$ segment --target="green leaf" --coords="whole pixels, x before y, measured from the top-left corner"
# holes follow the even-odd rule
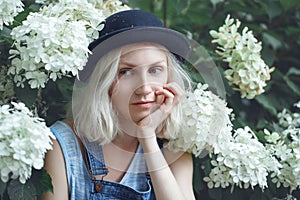
[[[52,181],[51,177],[45,169],[41,169],[43,170],[33,170],[33,173],[32,180],[36,186],[37,185],[38,185],[37,190],[37,194],[40,195],[44,194],[46,192],[53,192],[53,188]]]
[[[37,200],[37,195],[36,188],[33,183],[29,180],[24,184],[20,183],[18,179],[14,180],[13,180],[9,183],[7,188],[9,197],[12,200]]]
[[[57,86],[60,92],[66,100],[70,101],[72,97],[73,84],[74,84],[75,77],[69,78],[64,77],[61,79],[56,81]]]
[[[7,185],[7,183],[5,183],[0,180],[0,198],[3,199],[4,193],[6,189]]]
[[[298,36],[300,32],[300,28],[298,27],[297,27],[290,26],[286,28],[285,31],[287,35],[287,36],[291,36],[296,35]]]
[[[279,0],[279,1],[281,5],[284,9],[286,11],[296,7],[298,4],[299,6],[299,0]]]
[[[263,48],[261,54],[262,52],[262,57],[265,62],[268,66],[272,66],[274,63],[276,59],[276,51],[274,51],[274,48],[270,45],[266,45],[264,41],[263,43]]]
[[[296,67],[293,67],[289,68],[289,69],[286,75],[288,76],[291,75],[298,75],[299,77],[300,73],[300,69],[294,68]]]
[[[14,42],[13,41],[11,38],[11,34],[10,36],[11,30],[11,29],[5,26],[3,26],[3,28],[0,32],[1,40],[0,42],[7,41],[10,45]]]
[[[15,88],[16,95],[18,99],[22,101],[22,102],[26,104],[25,105],[29,106],[29,107],[33,105],[36,99],[37,95],[37,89],[31,89],[28,84],[24,84],[24,88],[16,87]]]
[[[294,92],[296,93],[296,95],[300,96],[300,89],[293,81],[288,78],[290,77],[284,76],[283,79],[286,83],[289,88]]]
[[[223,3],[225,1],[223,0],[210,0],[210,1],[214,6],[218,4],[219,3]]]
[[[255,134],[259,141],[263,141],[265,139],[265,135],[263,131],[259,131],[255,133]]]
[[[260,96],[256,96],[255,100],[260,104],[273,115],[276,116],[277,111],[275,107],[273,106],[272,102],[275,101],[277,101],[273,99],[268,97],[267,95],[258,95]]]
[[[256,125],[256,129],[262,129],[266,128],[269,129],[271,125],[269,120],[268,120],[264,118],[260,118],[257,123]],[[260,133],[260,132],[261,131],[257,132]]]
[[[273,19],[275,17],[280,16],[278,15],[282,14],[282,10],[280,5],[278,3],[271,0],[267,1],[265,1],[263,5],[264,5],[265,11],[268,14],[269,18],[269,19]]]
[[[35,12],[38,11],[31,8],[26,8],[28,7],[24,8],[24,11],[20,13],[16,16],[14,21],[12,27],[15,27],[21,25],[22,23],[27,17],[31,12]]]
[[[201,167],[201,163],[200,163],[198,158],[194,158],[194,168],[193,183],[194,189],[197,193],[201,193],[201,190],[205,189],[204,188],[203,179],[203,175],[204,177],[203,171]]]
[[[281,41],[271,34],[269,33],[263,33],[263,40],[265,43],[270,45],[270,47],[271,45],[274,50],[275,48],[275,50],[280,48],[281,46],[282,48],[282,44]]]

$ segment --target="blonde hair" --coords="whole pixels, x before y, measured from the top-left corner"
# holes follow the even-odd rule
[[[78,81],[74,84],[72,104],[73,118],[76,131],[79,136],[85,137],[90,141],[98,141],[102,144],[108,143],[112,141],[118,132],[118,127],[117,120],[110,98],[109,92],[111,87],[117,76],[118,67],[122,51],[122,48],[118,48],[108,53],[99,60],[87,83]],[[167,50],[163,48],[167,52],[168,70],[168,82],[175,82],[182,88],[190,91],[192,82],[187,73],[183,70],[175,56]],[[162,133],[164,138],[172,138],[176,137],[182,122],[181,118],[182,114],[180,102],[172,111],[168,118],[157,128],[157,133]]]

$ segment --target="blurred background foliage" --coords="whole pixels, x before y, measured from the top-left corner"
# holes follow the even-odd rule
[[[259,134],[261,129],[265,127],[272,129],[272,122],[276,120],[276,114],[286,108],[293,110],[293,104],[300,100],[300,0],[256,0],[252,1],[240,0],[124,0],[130,7],[151,11],[160,17],[166,26],[187,34],[192,35],[193,39],[205,47],[222,73],[227,66],[215,52],[216,45],[211,43],[212,38],[209,34],[209,30],[217,30],[223,23],[228,13],[232,18],[239,19],[242,27],[247,26],[263,44],[262,57],[268,66],[274,66],[275,70],[272,74],[265,93],[251,100],[241,98],[239,93],[235,91],[224,81],[228,106],[234,109],[235,117],[234,123],[235,127],[249,126]],[[23,101],[29,107],[35,106],[40,117],[45,118],[48,125],[59,119],[64,117],[67,105],[72,96],[73,77],[65,77],[54,82],[49,82],[43,90],[33,90],[26,84],[24,89],[14,87],[7,79],[0,80],[6,83],[4,88],[0,88],[0,103],[5,103],[3,96],[8,95]],[[268,188],[263,191],[259,188],[249,189],[234,188],[232,192],[230,187],[223,189],[219,188],[209,189],[202,178],[210,172],[210,164],[208,158],[195,159],[194,187],[197,199],[268,199],[285,198],[288,192],[288,188],[276,188],[274,184],[270,183]],[[0,33],[0,60],[1,72],[9,64],[8,51],[12,43],[9,35],[12,27],[5,27]],[[37,9],[37,7],[30,6],[16,18],[15,26],[25,18],[29,12]],[[300,198],[300,191],[294,191],[293,196]],[[33,5],[33,1],[29,0],[23,2],[28,5]],[[197,78],[197,73],[192,76]]]

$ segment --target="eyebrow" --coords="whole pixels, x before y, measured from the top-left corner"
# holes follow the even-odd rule
[[[139,67],[139,66],[136,65],[136,64],[128,62],[121,61],[120,64],[125,65],[131,67]],[[160,60],[158,61],[153,63],[149,65],[143,65],[146,66],[147,66],[151,67],[162,63],[166,63],[165,60]],[[143,67],[143,66],[142,64],[140,67]]]

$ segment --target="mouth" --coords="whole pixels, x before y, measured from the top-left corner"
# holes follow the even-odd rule
[[[152,105],[156,102],[152,101],[140,101],[132,103],[133,106],[136,106],[142,108],[148,108],[152,107]]]

